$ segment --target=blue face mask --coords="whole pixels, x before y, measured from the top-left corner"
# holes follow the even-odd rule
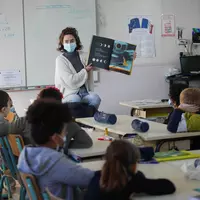
[[[15,113],[16,113],[15,108],[13,105],[10,109],[10,112]]]
[[[64,43],[64,49],[68,52],[70,53],[75,51],[76,47],[77,47],[76,43]]]

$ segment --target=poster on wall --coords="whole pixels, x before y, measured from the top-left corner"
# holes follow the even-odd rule
[[[22,86],[22,82],[21,71],[19,70],[1,70],[0,73],[0,87],[17,87]]]
[[[151,21],[150,18],[150,16],[130,16],[128,20],[129,20],[128,25],[129,34],[130,42],[137,45],[137,50],[136,48],[137,53],[137,57],[142,57],[151,58],[156,56],[155,43],[155,35],[154,26]]]
[[[175,23],[175,15],[166,15],[164,13],[161,17],[161,33],[162,37],[174,37],[176,32]]]

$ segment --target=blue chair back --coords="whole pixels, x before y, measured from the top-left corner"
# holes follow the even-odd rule
[[[8,180],[7,176],[4,172],[7,170],[5,169],[9,169],[10,172],[12,177],[19,182],[21,186],[20,189],[20,200],[25,200],[25,198],[26,192],[24,187],[23,186],[18,169],[16,163],[17,163],[16,159],[13,154],[12,149],[11,147],[7,136],[3,136],[5,137],[0,137],[1,153],[3,158],[2,169],[2,173],[0,181],[0,200],[1,200],[2,196],[2,192],[4,185],[4,181],[7,186],[8,194],[6,195],[11,198],[12,196],[10,184]]]
[[[2,156],[4,161],[4,167],[6,166],[10,171],[13,178],[17,179],[17,174],[18,170],[16,165],[16,161],[9,143],[7,136],[3,136],[5,137],[0,137],[0,143],[2,152]]]
[[[35,177],[29,174],[27,174],[20,172],[21,177],[24,184],[30,200],[50,200],[50,197],[49,196],[46,192],[42,193],[41,193],[39,188],[36,182],[36,181]]]

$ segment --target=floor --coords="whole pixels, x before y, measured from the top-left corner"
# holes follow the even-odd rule
[[[12,193],[12,198],[10,199],[15,200],[19,200],[20,198],[20,194],[19,196],[20,192],[20,187],[19,183],[16,184],[16,188]],[[8,192],[4,191],[2,192],[6,194]]]

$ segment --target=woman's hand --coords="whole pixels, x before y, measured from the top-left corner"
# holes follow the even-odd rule
[[[93,66],[91,66],[92,64],[93,63],[90,64],[84,68],[87,70],[85,71],[90,72],[93,68]]]

